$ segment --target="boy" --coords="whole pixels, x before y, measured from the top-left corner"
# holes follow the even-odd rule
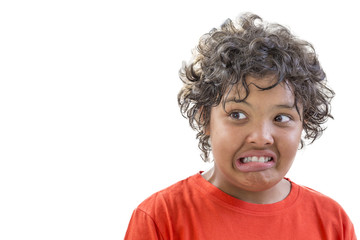
[[[313,141],[320,136],[324,129],[322,125],[330,116],[330,101],[335,93],[326,86],[326,76],[319,63],[313,47],[307,42],[297,38],[281,25],[264,23],[258,16],[250,14],[242,14],[236,23],[228,19],[219,29],[215,29],[201,38],[192,62],[182,67],[180,76],[184,84],[178,96],[178,101],[182,114],[188,118],[192,128],[196,130],[203,159],[208,162],[211,154],[215,165],[208,171],[197,174],[177,183],[145,200],[134,212],[126,234],[125,239],[276,239],[340,239],[355,240],[354,227],[341,206],[331,199],[313,190],[296,184],[285,177],[292,164],[299,146],[303,146],[305,140]],[[300,138],[304,132],[304,139]]]

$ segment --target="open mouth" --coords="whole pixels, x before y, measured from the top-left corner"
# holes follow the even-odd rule
[[[236,161],[235,162],[235,166],[239,171],[244,172],[258,172],[270,169],[276,166],[276,161],[274,157],[268,156],[253,156],[249,157],[244,157],[240,158]]]
[[[251,156],[253,157],[248,157],[240,158],[240,162],[243,163],[257,162],[262,163],[268,163],[266,162],[274,161],[273,157],[259,156],[261,157],[255,156]]]
[[[235,168],[241,172],[247,173],[250,172],[259,172],[274,168],[276,168],[278,160],[275,152],[271,150],[248,150],[250,151],[245,151],[240,155],[239,155],[234,163]]]

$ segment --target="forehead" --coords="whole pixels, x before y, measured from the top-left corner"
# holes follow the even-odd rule
[[[223,101],[227,102],[229,100],[233,101],[234,100],[239,101],[239,102],[248,98],[264,97],[268,97],[272,99],[276,99],[281,100],[281,99],[290,101],[294,103],[295,102],[295,98],[292,87],[286,82],[282,82],[277,84],[278,79],[274,76],[269,76],[261,78],[256,78],[250,76],[246,77],[244,84],[241,82],[236,85],[229,87],[227,94],[225,94]]]

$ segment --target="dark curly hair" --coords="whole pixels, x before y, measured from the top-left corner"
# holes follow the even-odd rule
[[[250,13],[246,13],[239,16],[236,21],[228,19],[223,23],[219,29],[215,28],[200,38],[198,46],[193,52],[193,58],[188,64],[184,63],[178,74],[184,85],[178,95],[178,102],[182,115],[188,119],[191,127],[198,132],[199,146],[203,153],[202,157],[204,161],[208,161],[211,148],[209,140],[210,136],[206,134],[206,128],[209,124],[211,108],[218,105],[229,92],[234,85],[241,84],[247,92],[243,100],[249,95],[249,89],[245,80],[246,76],[260,78],[271,75],[276,76],[277,82],[261,90],[271,89],[283,81],[293,89],[296,107],[300,104],[303,110],[302,117],[304,133],[303,139],[301,139],[301,149],[304,145],[304,139],[310,140],[310,144],[320,136],[325,129],[322,125],[331,117],[330,110],[330,102],[335,93],[326,85],[326,76],[319,62],[313,46],[309,43],[294,36],[288,29],[281,25],[263,22],[259,16]]]

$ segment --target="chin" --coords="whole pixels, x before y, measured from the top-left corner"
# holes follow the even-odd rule
[[[270,189],[277,185],[283,178],[284,177],[277,177],[264,175],[263,173],[253,172],[255,173],[249,173],[245,175],[247,176],[240,181],[239,182],[242,187],[239,187],[247,191],[257,192],[269,190]]]

